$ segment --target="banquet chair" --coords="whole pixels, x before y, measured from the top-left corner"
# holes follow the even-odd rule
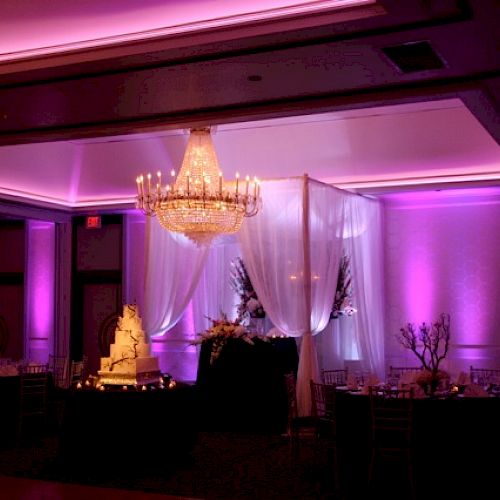
[[[347,384],[347,380],[348,370],[346,369],[336,369],[334,370],[321,370],[321,377],[323,384],[330,385],[340,386],[344,386]]]
[[[18,443],[19,443],[30,421],[32,424],[40,422],[43,428],[47,422],[48,412],[48,364],[41,365],[29,365],[23,367],[20,377],[19,409],[18,430]]]
[[[412,371],[415,372],[421,371],[423,369],[421,366],[399,367],[394,366],[390,366],[389,371],[387,377],[387,383],[394,386],[397,386],[401,377],[403,373]]]
[[[60,388],[67,388],[69,383],[68,374],[68,358],[65,356],[59,356],[49,355],[48,362],[49,370],[52,374],[54,386]]]
[[[470,366],[470,380],[472,384],[476,384],[483,387],[496,385],[500,385],[500,369],[489,369],[475,368],[472,366]]]
[[[28,374],[41,374],[48,373],[49,369],[49,367],[48,363],[31,363],[29,364],[25,364],[20,367],[20,371],[21,375]]]
[[[328,457],[327,462],[332,463],[335,486],[338,493],[339,483],[337,445],[336,412],[336,386],[332,384],[317,383],[312,380],[310,382],[311,395],[312,415],[314,420],[315,428],[315,445],[316,459],[321,450],[325,447]]]
[[[373,488],[376,470],[391,464],[402,465],[406,467],[408,482],[412,498],[415,498],[415,491],[413,467],[413,406],[414,392],[413,388],[407,389],[393,389],[386,387],[369,387],[369,395],[371,419],[371,455],[368,478],[368,486]],[[392,471],[386,476],[390,477],[393,475]]]
[[[296,381],[294,373],[287,373],[285,377],[288,407],[288,412],[286,437],[288,438],[290,452],[292,460],[298,458],[300,453],[301,448],[304,441],[312,442],[316,435],[316,430],[315,419],[312,417],[298,417],[298,411],[296,393]]]
[[[71,363],[70,375],[69,380],[70,386],[72,386],[83,380],[84,369],[85,365],[84,360],[80,361],[76,361],[72,360]]]

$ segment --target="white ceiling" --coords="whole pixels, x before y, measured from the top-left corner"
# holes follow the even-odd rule
[[[220,165],[226,179],[232,179],[236,172],[267,178],[298,176],[307,173],[313,178],[345,188],[371,193],[381,192],[388,186],[393,190],[407,189],[429,183],[500,180],[500,148],[458,98],[449,100],[300,116],[218,126],[212,134]],[[160,170],[166,173],[180,166],[188,135],[187,130],[172,130],[164,132],[0,147],[0,193],[7,196],[47,202],[68,207],[131,203],[135,192],[135,179],[138,174]]]

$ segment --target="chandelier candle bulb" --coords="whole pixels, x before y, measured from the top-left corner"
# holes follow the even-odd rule
[[[223,185],[222,172],[219,172],[219,193],[222,198],[223,189]]]
[[[236,186],[235,191],[236,197],[238,196],[238,192],[239,178],[239,174],[240,173],[236,172]]]
[[[150,195],[151,193],[151,174],[149,173],[147,174],[148,186],[148,193],[146,194]]]
[[[249,185],[250,177],[247,175],[245,179],[246,181],[246,183],[245,194],[248,199]]]

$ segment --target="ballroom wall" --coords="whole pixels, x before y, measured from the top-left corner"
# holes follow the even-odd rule
[[[0,335],[0,357],[19,359],[23,357],[24,344],[23,340],[24,324],[24,289],[25,245],[25,223],[21,221],[2,220],[0,224]]]
[[[466,369],[470,366],[500,366],[500,309],[497,304],[500,293],[500,188],[475,189],[423,192],[388,195],[383,198],[385,213],[384,241],[385,247],[386,323],[386,365],[417,365],[417,359],[411,352],[402,348],[395,339],[395,335],[406,322],[420,323],[437,319],[441,313],[449,313],[451,317],[452,346],[444,367],[453,372]]]

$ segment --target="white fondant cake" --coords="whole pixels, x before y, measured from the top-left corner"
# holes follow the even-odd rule
[[[115,334],[115,342],[110,345],[110,356],[101,358],[101,370],[98,371],[99,379],[102,384],[126,385],[135,384],[145,384],[157,382],[161,374],[159,369],[158,358],[151,356],[150,346],[147,342],[146,335],[142,328],[142,322],[137,305],[123,305],[123,316],[119,318]]]

